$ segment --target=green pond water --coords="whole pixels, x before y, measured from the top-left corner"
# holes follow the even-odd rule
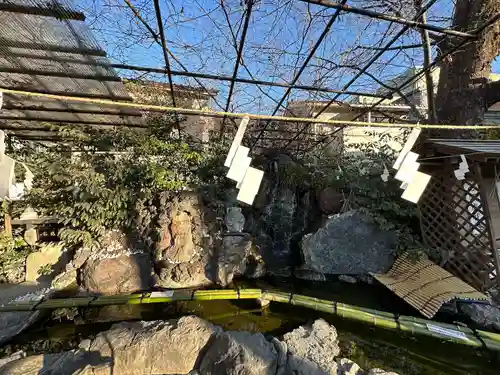
[[[359,322],[346,320],[330,315],[291,305],[274,303],[262,309],[254,300],[245,301],[196,301],[161,304],[121,306],[110,306],[80,310],[80,317],[72,321],[51,319],[18,337],[14,342],[3,349],[4,355],[22,348],[30,353],[53,352],[75,348],[80,340],[93,337],[100,331],[108,329],[114,322],[122,320],[147,320],[170,319],[185,315],[194,314],[221,326],[227,330],[241,330],[261,333],[278,337],[301,325],[319,318],[323,318],[335,326],[339,334],[341,355],[358,363],[361,368],[368,369],[376,367],[394,371],[402,375],[423,374],[500,374],[500,353],[484,350],[480,350],[431,338],[406,334],[373,327]],[[279,283],[281,290],[291,289],[295,292],[352,304],[412,315],[418,314],[395,297],[376,287],[353,285],[341,283],[316,284],[309,282],[293,282]]]

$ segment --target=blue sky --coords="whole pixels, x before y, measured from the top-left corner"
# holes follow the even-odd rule
[[[262,0],[254,7],[242,56],[246,67],[239,66],[239,77],[252,78],[246,69],[257,79],[289,83],[335,10],[306,4],[299,1]],[[232,43],[232,36],[219,0],[164,0],[161,4],[168,47],[190,71],[231,76],[234,68],[236,52]],[[366,49],[361,49],[357,46],[373,47],[385,44],[402,26],[351,14],[342,14],[327,35],[308,67],[301,76],[298,83],[310,85],[314,84],[339,89],[356,73],[356,69],[348,66],[363,66],[377,51]],[[113,61],[142,66],[163,67],[164,63],[161,48],[153,42],[142,25],[135,22],[129,9],[119,0],[84,0],[78,4],[88,16],[88,23],[100,43]],[[232,106],[232,110],[271,113],[276,105],[272,98],[277,101],[284,94],[284,89],[261,86],[260,90],[254,85],[236,84]],[[410,67],[423,64],[421,48],[402,51],[387,51],[368,71],[382,81],[393,78]],[[235,33],[241,30],[243,19],[243,7],[238,0],[225,0],[226,10]],[[452,0],[439,0],[428,13],[429,23],[445,25],[440,18],[451,14]],[[157,29],[152,0],[131,0],[152,27]],[[224,107],[226,103],[229,83],[203,79],[203,85],[220,90],[216,101]],[[379,86],[371,77],[363,76],[349,89],[371,93]],[[294,90],[289,100],[306,99],[310,100],[329,99],[333,94],[318,94]],[[406,33],[394,46],[419,43],[419,34],[413,30]],[[197,85],[192,79],[177,77],[173,80],[177,83]],[[355,0],[347,3],[354,6],[365,6],[367,1]],[[164,75],[150,76],[144,78],[166,80]],[[500,72],[500,61],[494,64],[494,71]],[[173,69],[182,70],[177,63],[171,61]],[[119,72],[129,76],[137,73]],[[239,43],[240,34],[235,36]]]

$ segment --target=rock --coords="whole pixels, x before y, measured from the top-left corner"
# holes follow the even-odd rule
[[[250,251],[252,246],[252,242],[249,238],[242,236],[225,236],[222,241],[222,247],[219,252],[216,266],[217,268],[217,283],[222,286],[226,286],[232,282],[235,275],[243,275],[246,269],[247,259],[250,254]]]
[[[26,357],[26,352],[23,351],[23,349],[12,354],[8,357],[1,358],[0,361],[0,368],[6,364],[13,361],[21,359]]]
[[[256,375],[275,375],[277,371],[278,355],[277,351],[273,344],[267,341],[261,333],[237,332],[229,331],[227,332],[219,332],[211,342],[202,359],[198,370],[201,375],[237,375],[241,374]]]
[[[160,262],[164,261],[175,264],[189,262],[202,251],[205,244],[205,235],[209,232],[204,220],[204,212],[205,208],[203,204],[202,197],[195,193],[184,193],[174,197],[164,197],[162,207],[163,212],[159,217],[160,226],[159,235],[160,239],[156,246],[156,261]]]
[[[338,375],[364,375],[364,371],[354,362],[348,359],[343,358],[338,360]]]
[[[29,228],[31,229],[27,229],[24,234],[24,239],[28,245],[33,246],[35,246],[37,241],[38,241],[38,234],[36,229],[34,228]]]
[[[380,273],[387,272],[394,260],[393,250],[396,243],[396,238],[394,234],[380,229],[364,215],[356,211],[350,212],[329,218],[325,226],[315,233],[306,235],[303,239],[301,244],[302,254],[306,267],[312,270],[326,274],[348,274],[352,275],[365,274],[371,272]]]
[[[94,340],[82,342],[79,349],[61,353],[31,356],[9,363],[0,369],[1,374],[19,375],[34,374],[57,375],[77,374],[93,375],[102,374],[110,375],[177,374],[187,374],[193,369],[201,350],[205,347],[209,340],[219,329],[211,324],[193,316],[188,316],[172,322],[155,321],[151,322],[131,322],[115,324],[107,331],[99,333]]]
[[[356,279],[362,283],[372,285],[376,283],[375,279],[372,275],[368,274],[363,274],[361,275],[357,275]]]
[[[90,248],[84,247],[80,247],[82,248],[77,249],[73,257],[72,264],[75,269],[80,269],[90,257],[92,255],[92,251]]]
[[[397,373],[383,370],[381,369],[375,368],[368,371],[367,375],[398,375]]]
[[[77,279],[77,271],[74,267],[55,277],[51,284],[51,289],[63,290],[64,289],[74,289],[78,288]]]
[[[165,288],[187,288],[203,286],[212,284],[212,272],[206,262],[202,261],[198,261],[191,263],[169,264],[160,270],[156,284],[160,287]]]
[[[195,252],[195,246],[193,242],[193,238],[191,224],[191,216],[186,212],[181,212],[173,217],[170,226],[170,246],[167,246],[164,256],[169,260],[175,263],[187,262],[191,260]],[[166,245],[169,236],[163,240]]]
[[[341,210],[343,202],[343,195],[338,190],[331,187],[327,187],[323,189],[318,193],[318,207],[324,214],[329,215],[337,213]]]
[[[104,356],[112,356],[114,360],[114,374],[185,374],[192,370],[200,352],[217,328],[199,318],[191,316],[181,318],[176,322],[164,322],[160,321],[146,322],[122,323],[114,325],[109,332],[99,334],[90,346],[89,352],[97,352]]]
[[[500,332],[500,307],[491,304],[478,302],[478,303],[462,301],[457,301],[457,307],[459,315],[465,316],[466,323],[472,324],[476,328]]]
[[[276,375],[283,375],[287,374],[287,368],[288,356],[287,352],[288,352],[286,343],[281,341],[274,337],[272,337],[271,342],[274,346],[277,352],[277,368]]]
[[[37,355],[30,356],[17,360],[11,361],[0,368],[0,374],[11,375],[66,375],[70,374],[87,375],[109,375],[113,374],[112,357],[105,358],[101,357],[98,352],[88,352],[80,350],[73,350],[61,353]],[[127,374],[133,374],[128,372]]]
[[[0,345],[5,343],[29,327],[42,317],[42,311],[38,310],[39,311],[22,311],[6,312],[0,313]],[[0,305],[6,304],[13,301],[18,301],[32,299],[37,299],[45,295],[48,291],[48,290],[37,284],[22,283],[5,287],[4,285],[0,290]]]
[[[86,262],[82,270],[82,285],[87,291],[104,295],[113,295],[123,293],[129,293],[149,289],[152,285],[153,281],[152,274],[152,265],[148,256],[139,254],[129,256],[123,255],[115,258],[99,259],[92,259]]]
[[[356,284],[357,283],[357,279],[355,277],[347,275],[340,275],[338,278],[340,281],[352,284]]]
[[[244,228],[245,222],[245,218],[240,207],[228,207],[226,211],[225,222],[226,228],[228,232],[242,232]]]
[[[293,359],[294,366],[298,368],[311,367],[309,362],[315,363],[319,368],[327,374],[336,374],[337,365],[334,360],[334,357],[338,356],[340,352],[338,344],[338,338],[336,329],[332,326],[322,319],[318,319],[310,326],[302,326],[284,335],[283,340],[287,345],[289,354],[298,358]],[[309,361],[305,363],[302,359]]]
[[[292,355],[289,355],[287,365],[287,374],[302,375],[337,375],[337,364],[332,359],[332,363],[329,367],[329,370],[327,371],[323,369],[317,364],[305,358],[300,357]]]
[[[300,279],[314,281],[327,281],[325,274],[319,272],[313,271],[304,266],[301,267],[296,269],[295,268],[294,275],[295,277]]]
[[[46,266],[50,271],[53,266],[57,264],[63,253],[63,244],[49,244],[40,248],[40,251],[34,252],[28,255],[26,262],[26,282],[32,282],[37,281],[43,275],[39,272]]]

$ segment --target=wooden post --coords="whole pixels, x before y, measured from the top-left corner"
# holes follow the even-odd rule
[[[12,229],[11,216],[7,213],[5,213],[4,218],[4,233],[10,237],[12,237]]]
[[[496,268],[496,282],[500,287],[500,257],[496,248],[496,237],[493,224],[489,205],[488,196],[488,191],[486,190],[482,175],[481,167],[479,163],[475,162],[474,167],[476,173],[478,186],[479,186],[480,195],[488,229],[489,238],[493,257]],[[494,197],[497,197],[496,193]]]

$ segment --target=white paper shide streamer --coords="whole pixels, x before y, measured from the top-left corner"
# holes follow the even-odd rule
[[[419,171],[420,163],[417,162],[419,155],[411,151],[417,140],[421,130],[415,127],[411,132],[396,161],[392,167],[397,170],[397,172],[394,178],[402,182],[400,187],[404,190],[401,198],[417,204],[430,180],[431,176]]]
[[[224,165],[229,168],[228,172],[226,176],[230,179],[236,182],[236,186],[239,191],[236,200],[252,205],[256,195],[258,193],[264,172],[250,166],[251,162],[251,158],[248,156],[250,149],[241,145],[242,140],[249,120],[249,118],[245,116],[240,123],[236,134],[234,138],[227,156]]]

